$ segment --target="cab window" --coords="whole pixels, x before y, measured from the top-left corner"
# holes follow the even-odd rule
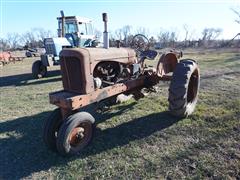
[[[78,28],[79,26],[79,31],[81,35],[86,35],[87,34],[86,31],[86,24],[85,23],[81,23],[80,21]]]
[[[74,23],[65,23],[65,32],[68,33],[74,33],[78,31],[77,29],[77,25]]]
[[[93,33],[92,24],[88,23],[86,23],[87,35],[93,35]]]

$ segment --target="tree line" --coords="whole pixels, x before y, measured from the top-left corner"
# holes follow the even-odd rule
[[[201,33],[201,35],[197,36],[195,30],[193,30],[187,25],[183,25],[183,30],[182,30],[184,37],[185,38],[180,38],[179,35],[179,31],[177,30],[161,30],[157,35],[153,36],[149,36],[149,32],[146,28],[142,27],[136,30],[137,31],[132,31],[132,27],[128,25],[116,30],[115,32],[110,34],[110,45],[112,46],[116,46],[116,40],[120,40],[121,41],[121,45],[125,47],[129,47],[133,38],[135,34],[142,34],[149,38],[149,45],[153,47],[154,47],[159,44],[160,48],[163,48],[169,47],[174,48],[186,48],[190,47],[195,48],[199,47],[208,48],[212,47],[216,48],[227,47],[240,47],[240,40],[224,40],[218,39],[221,34],[222,34],[223,30],[220,28],[204,28]],[[236,34],[231,35],[234,37],[235,35]]]
[[[6,37],[4,38],[0,38],[0,49],[4,51],[9,50],[25,49],[30,48],[37,48],[45,46],[43,44],[43,42],[44,38],[51,37],[53,37],[54,36],[52,32],[48,30],[46,30],[42,28],[34,28],[22,34],[16,33],[8,33]]]
[[[240,47],[240,31],[238,35],[233,34],[234,39],[228,40],[219,40],[218,38],[221,34],[223,30],[220,28],[204,28],[201,33],[201,35],[196,36],[196,31],[186,24],[184,24],[182,28],[182,33],[184,34],[184,38],[179,39],[179,31],[175,29],[176,30],[161,30],[155,36],[151,36],[148,29],[144,27],[140,27],[135,30],[129,25],[126,25],[114,31],[109,33],[110,46],[116,46],[116,42],[118,39],[121,43],[121,46],[129,47],[133,38],[135,34],[142,34],[149,38],[149,45],[153,47],[158,45],[162,48],[169,47],[173,48],[202,47],[206,48],[213,47]],[[16,33],[10,33],[4,38],[0,38],[0,50],[6,51],[7,50],[15,50],[21,48],[33,48],[44,47],[43,42],[44,38],[57,36],[50,31],[40,28],[35,28],[30,31],[28,31],[22,34]],[[237,17],[234,21],[240,25],[240,9],[230,9],[235,13]],[[96,37],[100,39],[103,33],[95,28],[94,34],[95,33]]]

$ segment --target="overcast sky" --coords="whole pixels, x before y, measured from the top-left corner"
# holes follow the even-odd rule
[[[16,32],[21,34],[34,28],[43,28],[47,30],[50,30],[55,33],[57,28],[57,22],[56,17],[60,15],[60,10],[64,10],[66,16],[69,15],[75,15],[92,18],[94,25],[94,27],[103,32],[102,13],[107,11],[109,18],[109,31],[113,32],[117,29],[122,27],[125,25],[129,25],[135,30],[140,27],[144,27],[149,30],[149,35],[155,35],[162,30],[173,30],[177,32],[180,38],[184,38],[183,24],[186,24],[196,37],[200,37],[203,29],[207,27],[222,28],[224,33],[218,38],[230,39],[238,33],[240,32],[240,24],[238,24],[234,21],[237,17],[230,8],[234,8],[240,10],[240,0],[183,0],[174,0],[166,1],[156,0],[142,1],[132,0],[128,1],[124,0],[106,1],[87,0],[83,1],[77,0],[26,0],[0,0],[1,10],[0,8],[1,32],[1,37],[5,37],[9,33]]]

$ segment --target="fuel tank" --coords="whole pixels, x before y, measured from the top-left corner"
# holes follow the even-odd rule
[[[105,61],[111,61],[118,62],[124,64],[132,64],[136,62],[136,55],[134,49],[122,48],[111,48],[107,49],[101,48],[66,48],[61,51],[60,56],[60,62],[62,77],[63,87],[65,91],[75,92],[79,94],[86,94],[94,91],[94,87],[93,72],[96,65],[101,62]]]

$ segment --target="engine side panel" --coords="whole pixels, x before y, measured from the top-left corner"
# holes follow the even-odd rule
[[[112,61],[119,62],[125,64],[132,64],[136,61],[135,57],[136,58],[134,50],[123,48],[111,48],[107,49],[99,48],[67,48],[60,52],[60,63],[62,75],[63,83],[64,90],[65,90],[82,94],[86,94],[94,91],[94,83],[93,72],[97,64],[102,61]]]

